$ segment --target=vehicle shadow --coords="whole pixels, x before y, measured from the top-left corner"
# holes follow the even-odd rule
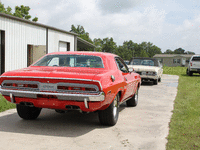
[[[148,82],[143,81],[141,84],[143,86],[153,86],[154,85],[153,82],[150,81]]]
[[[35,120],[24,120],[19,117],[17,113],[15,113],[7,115],[0,117],[0,131],[3,132],[21,133],[25,134],[44,135],[50,136],[69,137],[77,137],[88,133],[95,129],[109,128],[109,126],[104,126],[99,123],[98,114],[96,112],[84,114],[80,113],[77,111],[73,111],[61,114],[54,111],[55,110],[47,109],[42,109],[42,111],[39,117]],[[125,110],[125,106],[123,103],[120,107],[119,112],[123,111],[124,108]]]

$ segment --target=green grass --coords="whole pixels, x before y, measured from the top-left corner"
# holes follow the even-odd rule
[[[0,112],[4,111],[9,109],[16,108],[16,105],[9,102],[2,96],[0,94]]]
[[[174,108],[173,113],[169,127],[170,127],[169,134],[167,138],[168,142],[166,146],[167,150],[183,150],[196,149],[200,149],[200,76],[199,74],[195,74],[192,76],[187,76],[186,73],[186,68],[184,67],[164,67],[164,74],[179,75],[179,82],[177,95],[174,104]]]

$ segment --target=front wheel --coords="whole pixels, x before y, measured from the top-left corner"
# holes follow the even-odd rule
[[[126,103],[128,107],[133,107],[137,106],[138,102],[138,87],[136,91],[136,92],[132,98],[127,101],[126,102]]]
[[[117,94],[115,98],[108,108],[107,108],[104,110],[102,110],[98,111],[99,120],[102,125],[105,125],[112,126],[116,124],[118,119],[119,113],[119,94]]]
[[[17,112],[20,117],[26,120],[32,120],[36,119],[39,115],[41,111],[41,108],[33,107],[26,106],[18,104],[17,105]]]

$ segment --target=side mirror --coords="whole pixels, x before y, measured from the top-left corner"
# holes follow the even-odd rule
[[[129,68],[129,72],[133,72],[135,70],[133,68]]]

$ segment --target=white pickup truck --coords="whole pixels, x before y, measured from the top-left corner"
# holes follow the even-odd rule
[[[194,72],[195,73],[199,73],[200,75],[200,55],[193,55],[190,60],[189,63],[186,73],[188,74],[186,75],[192,76]]]

